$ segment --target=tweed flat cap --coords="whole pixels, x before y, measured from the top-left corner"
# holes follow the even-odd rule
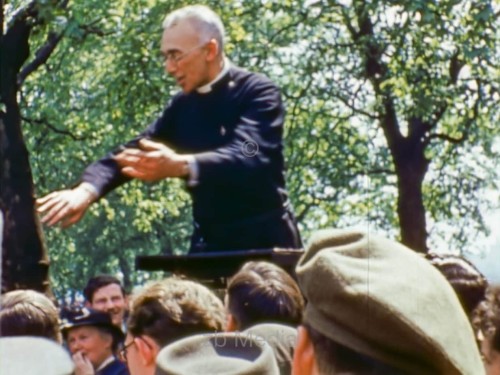
[[[66,351],[59,345],[53,341],[44,338],[24,336],[16,336],[14,337],[4,337],[0,338],[0,374],[5,375],[66,375],[73,374],[74,364]]]
[[[263,338],[259,338],[254,335],[248,335],[233,332],[229,333],[206,334],[191,336],[172,343],[161,350],[157,357],[157,375],[279,375],[279,370],[271,348]]]
[[[305,310],[304,322],[333,341],[412,374],[481,375],[484,370],[470,324],[454,291],[440,272],[415,252],[396,242],[362,231],[330,229],[317,232],[312,238],[309,245],[296,268],[299,285],[308,303]]]
[[[278,365],[279,370],[281,375],[286,375],[291,373],[293,360],[294,350],[297,339],[297,329],[286,325],[273,323],[262,323],[250,327],[244,331],[245,334],[250,335],[255,335],[264,339],[265,339],[272,349]]]

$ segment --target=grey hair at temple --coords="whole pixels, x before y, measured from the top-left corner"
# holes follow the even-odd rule
[[[180,8],[168,14],[165,18],[162,25],[165,30],[175,25],[182,20],[189,20],[194,28],[199,33],[201,41],[202,40],[208,41],[212,39],[216,40],[219,46],[220,53],[222,54],[224,49],[224,37],[225,33],[224,26],[219,16],[212,10],[209,7],[201,5],[193,5]]]

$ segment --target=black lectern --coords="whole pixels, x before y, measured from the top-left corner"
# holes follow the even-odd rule
[[[214,252],[201,253],[181,255],[136,256],[136,269],[148,271],[165,271],[177,274],[181,274],[193,279],[197,279],[206,283],[218,285],[225,284],[226,279],[231,276],[246,262],[262,260],[272,262],[286,270],[294,277],[294,268],[300,257],[303,253],[303,249],[288,249],[275,248],[271,249],[257,249],[253,250]]]

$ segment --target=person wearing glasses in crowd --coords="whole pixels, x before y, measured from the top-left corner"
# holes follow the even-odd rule
[[[183,178],[193,201],[194,230],[191,239],[190,252],[223,251],[278,247],[287,248],[300,248],[302,244],[285,186],[283,148],[284,109],[279,88],[265,76],[247,71],[233,65],[224,55],[224,27],[219,16],[206,6],[196,5],[178,9],[167,15],[163,23],[164,30],[161,42],[165,71],[174,78],[181,91],[170,100],[160,117],[138,136],[86,169],[79,185],[72,189],[54,192],[38,200],[38,210],[43,216],[42,221],[48,225],[60,223],[64,228],[79,221],[91,204],[113,189],[133,178],[145,181],[158,181],[168,178]]]
[[[119,345],[123,340],[124,335],[120,328],[113,324],[111,317],[108,313],[87,308],[72,310],[64,310],[61,314],[61,330],[75,365],[75,375],[130,375],[127,366],[114,355],[118,350]]]
[[[120,353],[122,360],[127,363],[131,375],[154,375],[156,368],[156,357],[162,348],[180,339],[196,334],[222,332],[225,324],[225,311],[222,301],[206,287],[193,281],[174,278],[168,278],[151,284],[132,297],[130,314],[127,325],[127,333],[124,345]]]

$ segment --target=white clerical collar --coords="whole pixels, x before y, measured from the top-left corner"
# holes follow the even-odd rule
[[[223,65],[222,69],[215,79],[207,84],[200,87],[196,89],[197,92],[201,94],[205,94],[211,92],[212,88],[212,86],[222,78],[229,70],[230,66],[230,62],[228,58],[224,57],[223,61]]]

